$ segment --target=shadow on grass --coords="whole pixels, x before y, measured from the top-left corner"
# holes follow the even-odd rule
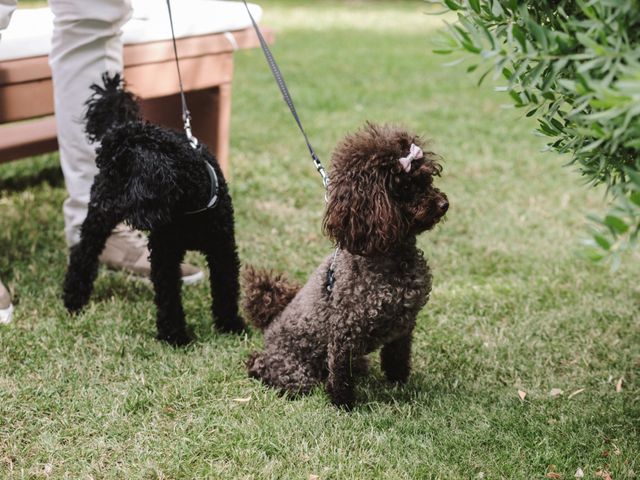
[[[45,167],[37,171],[7,176],[0,176],[0,191],[15,192],[24,191],[46,183],[53,187],[60,187],[64,185],[64,179],[60,167],[56,165]]]
[[[399,404],[426,406],[431,402],[440,400],[444,397],[464,396],[471,391],[465,386],[465,382],[460,382],[454,386],[436,380],[423,372],[412,372],[406,384],[397,384],[387,381],[381,372],[375,371],[360,381],[357,389],[358,401],[357,409],[367,410],[367,405],[384,404],[388,405]]]
[[[103,270],[99,275],[94,284],[94,291],[91,298],[91,302],[105,302],[110,299],[114,298],[121,302],[131,303],[143,300],[153,300],[153,288],[151,284],[144,281],[134,279],[123,273]]]

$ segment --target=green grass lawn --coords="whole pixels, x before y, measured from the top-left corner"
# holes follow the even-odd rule
[[[186,350],[175,350],[156,341],[151,287],[114,274],[100,273],[90,306],[78,317],[68,317],[59,299],[66,261],[61,204],[66,195],[56,155],[0,166],[0,275],[15,293],[15,323],[0,329],[0,478],[141,479],[243,478],[252,479],[334,479],[573,478],[579,468],[586,478],[636,479],[640,471],[640,318],[639,255],[629,256],[616,274],[577,255],[587,213],[603,209],[603,191],[585,189],[577,172],[560,166],[568,159],[541,152],[545,142],[531,133],[536,125],[519,111],[502,108],[509,100],[486,85],[478,88],[463,67],[444,67],[451,59],[430,54],[441,17],[426,16],[423,2],[388,1],[265,1],[265,20],[278,34],[274,50],[314,145],[327,167],[334,143],[367,120],[400,122],[424,134],[446,161],[440,185],[452,203],[446,222],[419,239],[435,275],[431,300],[418,319],[410,382],[400,389],[386,385],[375,358],[372,373],[358,388],[360,405],[350,414],[332,408],[322,390],[300,400],[289,401],[247,377],[242,364],[250,351],[261,347],[261,336],[255,332],[242,337],[216,334],[211,328],[206,284],[184,289],[185,310],[198,340]],[[324,195],[319,178],[259,50],[240,52],[236,58],[231,152],[238,241],[242,262],[286,270],[301,281],[332,248],[320,231]],[[204,266],[203,258],[193,254],[191,260]]]

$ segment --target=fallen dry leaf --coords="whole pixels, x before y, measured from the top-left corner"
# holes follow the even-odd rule
[[[546,478],[553,479],[560,479],[562,478],[562,474],[555,472],[549,472],[546,474]]]
[[[581,393],[586,389],[582,388],[571,393],[568,397],[568,399],[570,399],[577,395]]]
[[[560,395],[564,392],[560,389],[558,388],[554,388],[550,390],[549,394],[551,397],[555,397]]]
[[[575,478],[582,478],[584,477],[584,473],[582,469],[580,468],[578,468],[575,473]]]
[[[603,479],[604,480],[613,480],[609,472],[605,470],[600,470],[595,473],[595,476]]]
[[[527,394],[526,392],[522,390],[518,390],[518,395],[521,401],[525,401],[524,400]]]
[[[616,392],[620,392],[622,389],[623,377],[622,377],[617,381],[616,386]]]
[[[320,477],[319,476],[314,474],[310,474],[308,478],[308,480],[320,480]]]
[[[240,403],[247,403],[251,400],[251,396],[247,396],[249,397],[241,398],[237,398],[231,399],[235,402]]]

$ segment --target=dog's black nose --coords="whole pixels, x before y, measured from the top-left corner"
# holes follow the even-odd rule
[[[446,213],[449,207],[449,203],[448,200],[444,199],[438,202],[438,208],[442,214]]]

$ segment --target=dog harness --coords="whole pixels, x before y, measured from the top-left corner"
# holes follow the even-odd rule
[[[209,162],[205,161],[206,168],[210,178],[210,197],[208,202],[206,206],[202,208],[196,210],[185,212],[185,216],[186,215],[196,214],[213,208],[216,204],[218,199],[219,181],[216,173],[214,169]]]

